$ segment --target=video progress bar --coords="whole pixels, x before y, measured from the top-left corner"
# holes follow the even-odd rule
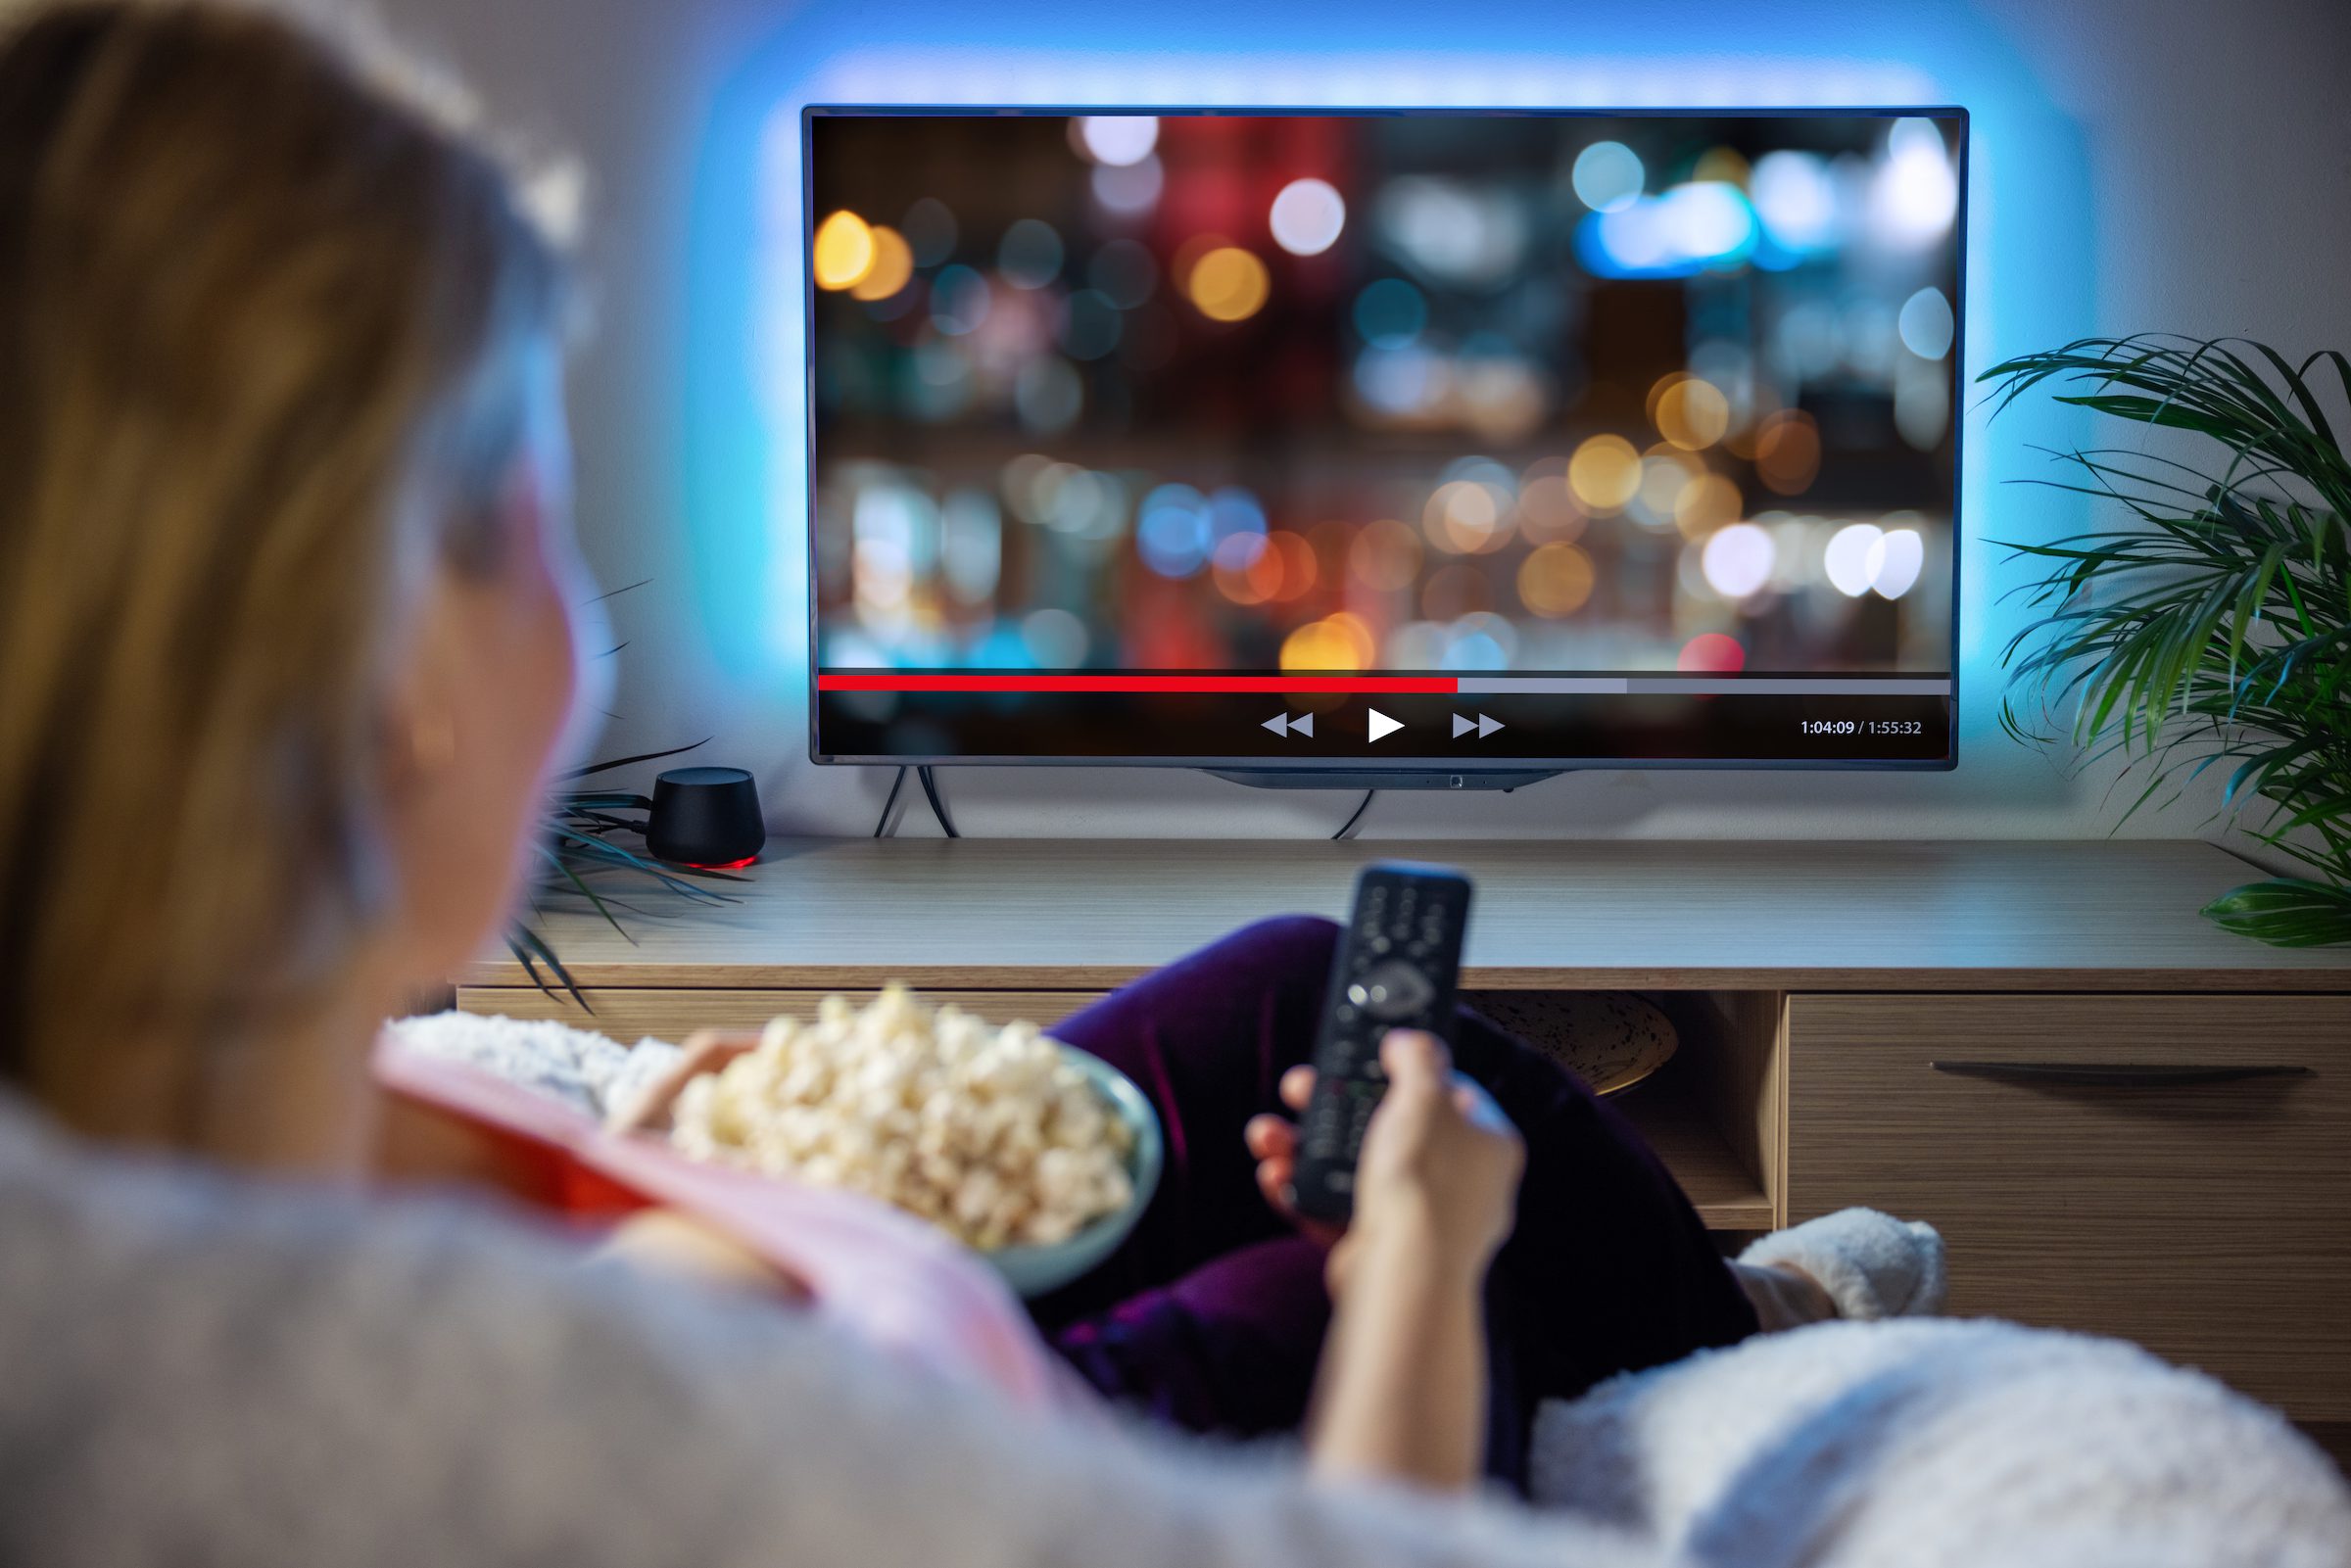
[[[1657,676],[1608,677],[1308,675],[1271,676],[1207,675],[1042,674],[1031,672],[911,673],[886,672],[821,672],[816,679],[819,691],[1076,693],[1293,693],[1466,695],[1546,694],[1831,695],[1923,696],[1950,694],[1952,684],[1948,677],[1889,679]]]
[[[1907,696],[1949,695],[1953,683],[1947,678],[1677,677],[1552,677],[1464,676],[1457,679],[1456,694],[1652,694],[1850,695]]]
[[[1337,676],[1086,675],[1017,673],[920,674],[889,672],[856,673],[824,672],[818,675],[819,691],[968,692],[1349,693],[1457,694],[1458,678],[1412,676]]]

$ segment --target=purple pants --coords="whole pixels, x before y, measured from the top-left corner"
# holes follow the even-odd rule
[[[1302,1422],[1329,1311],[1319,1247],[1298,1235],[1262,1198],[1241,1131],[1252,1115],[1279,1110],[1277,1079],[1310,1055],[1339,928],[1322,919],[1290,917],[1255,924],[1121,990],[1064,1022],[1053,1034],[1119,1067],[1154,1100],[1168,1137],[1167,1172],[1131,1238],[1101,1268],[1032,1307],[1037,1321],[1060,1353],[1106,1397],[1189,1430],[1245,1437],[1295,1430]],[[1491,1375],[1488,1473],[1523,1491],[1527,1433],[1538,1400],[1573,1396],[1615,1372],[1656,1365],[1752,1334],[1757,1320],[1690,1204],[1636,1132],[1567,1071],[1465,1009],[1453,1041],[1458,1068],[1482,1083],[1524,1135],[1527,1157],[1512,1235],[1497,1257],[1485,1290]]]

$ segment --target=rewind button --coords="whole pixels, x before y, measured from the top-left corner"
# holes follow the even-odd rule
[[[1311,713],[1294,717],[1283,713],[1264,722],[1261,727],[1279,736],[1297,735],[1312,738],[1315,733],[1315,716]]]

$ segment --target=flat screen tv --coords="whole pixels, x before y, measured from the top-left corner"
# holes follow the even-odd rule
[[[1967,120],[1961,109],[1638,112],[914,109],[823,106],[804,112],[813,759],[830,763],[1070,763],[1202,767],[1264,783],[1500,784],[1588,766],[1949,768],[1954,760],[1958,465]]]

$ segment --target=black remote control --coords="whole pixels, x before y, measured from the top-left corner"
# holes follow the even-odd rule
[[[1417,1028],[1452,1043],[1459,966],[1471,890],[1466,878],[1443,868],[1386,861],[1367,867],[1358,880],[1354,912],[1339,944],[1313,1061],[1317,1083],[1302,1120],[1291,1201],[1302,1215],[1329,1221],[1342,1221],[1352,1213],[1356,1165],[1367,1123],[1387,1085],[1379,1060],[1380,1042],[1391,1028]]]

